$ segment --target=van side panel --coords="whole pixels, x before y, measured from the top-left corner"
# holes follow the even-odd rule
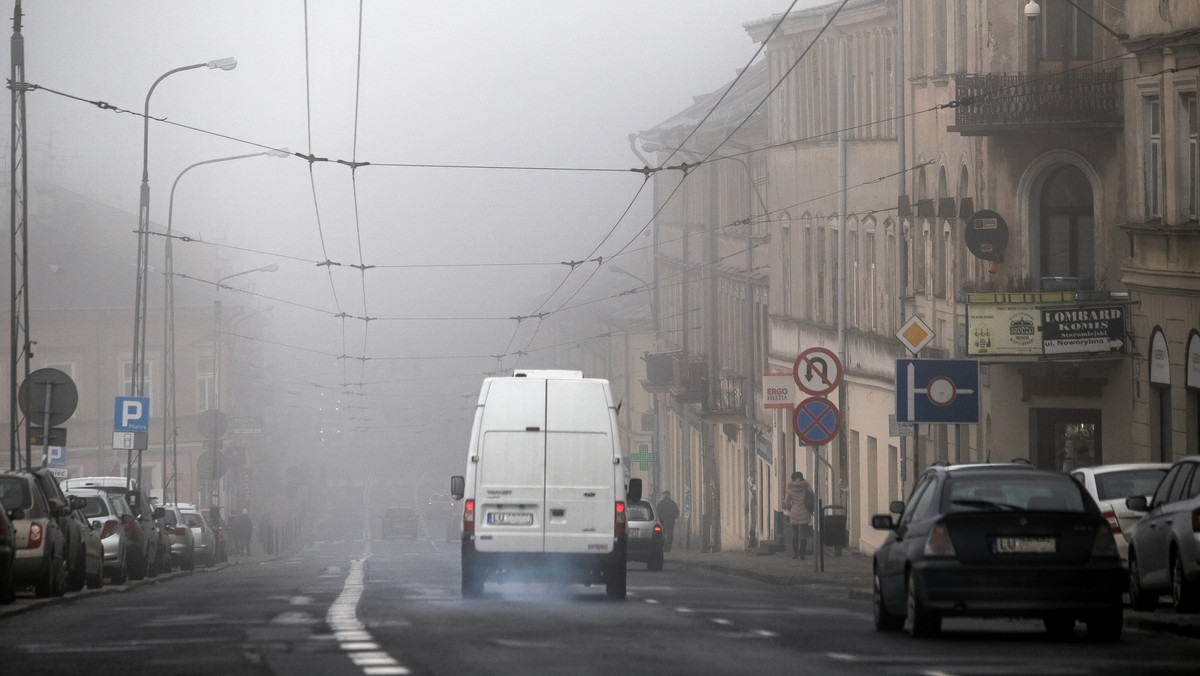
[[[490,382],[481,416],[477,451],[478,459],[476,479],[475,546],[480,552],[540,552],[544,550],[543,534],[545,497],[545,381],[536,379],[497,379]]]
[[[614,477],[615,431],[612,427],[610,412],[611,400],[605,382],[594,380],[549,380],[547,384],[546,487],[547,518],[545,532],[545,548],[546,552],[593,554],[610,552],[613,547],[614,505]]]

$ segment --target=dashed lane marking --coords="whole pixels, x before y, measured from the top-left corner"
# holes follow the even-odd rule
[[[326,620],[341,648],[356,666],[360,667],[367,676],[402,676],[412,673],[378,646],[357,616],[357,607],[364,589],[364,568],[366,556],[352,561],[349,574],[340,594],[328,610]]]

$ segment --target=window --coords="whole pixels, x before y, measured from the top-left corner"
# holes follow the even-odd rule
[[[1161,218],[1163,163],[1161,148],[1161,104],[1158,96],[1148,96],[1143,98],[1143,127],[1144,133],[1143,166],[1144,193],[1146,216],[1149,219]]]
[[[1093,0],[1075,0],[1071,3],[1054,1],[1041,3],[1043,10],[1041,25],[1042,59],[1050,61],[1089,60],[1093,59],[1093,31],[1094,25],[1088,15],[1093,13]]]
[[[1079,278],[1086,285],[1091,283],[1094,272],[1094,234],[1092,192],[1089,180],[1077,167],[1065,165],[1051,172],[1041,192],[1040,211],[1040,269],[1042,277],[1064,277]]]
[[[1195,466],[1194,462],[1181,465],[1181,470],[1176,480],[1173,484],[1167,502],[1176,502],[1186,498],[1192,473]]]
[[[1181,187],[1181,194],[1188,197],[1186,214],[1188,219],[1197,220],[1200,210],[1198,210],[1198,183],[1200,183],[1200,152],[1198,148],[1197,93],[1189,92],[1180,96],[1181,130],[1181,145],[1186,144],[1180,151],[1180,160],[1187,163],[1181,174],[1181,180],[1185,181],[1185,185]]]
[[[152,393],[154,388],[155,380],[153,364],[147,360],[143,365],[144,371],[144,379],[145,389],[140,396],[145,397],[150,399],[150,408],[149,415],[153,415],[155,402]],[[132,373],[133,367],[132,362],[123,362],[122,365],[121,377],[120,396],[134,396],[133,381]]]
[[[197,369],[197,410],[202,411],[215,408],[215,382],[214,361],[212,355],[198,358]]]
[[[1172,486],[1178,478],[1184,468],[1181,464],[1172,467],[1168,474],[1159,485],[1154,495],[1152,502],[1153,506],[1157,507],[1167,502],[1167,497],[1170,493]]]
[[[920,482],[916,486],[908,504],[906,506],[900,520],[900,525],[905,525],[912,521],[917,511],[916,507],[924,497],[927,492],[930,492],[930,487],[934,482],[932,478],[927,478]]]

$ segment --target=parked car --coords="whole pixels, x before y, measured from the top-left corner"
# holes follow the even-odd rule
[[[164,513],[165,530],[169,540],[169,556],[174,564],[187,571],[195,570],[195,536],[179,506],[174,504],[163,505]]]
[[[1127,498],[1125,503],[1130,509],[1146,513],[1134,532],[1130,543],[1128,567],[1129,577],[1128,588],[1131,606],[1138,610],[1149,610],[1157,606],[1159,595],[1170,594],[1174,608],[1180,612],[1191,612],[1200,608],[1200,456],[1188,456],[1173,463],[1150,499],[1140,495]]]
[[[1125,498],[1136,495],[1151,496],[1171,465],[1168,463],[1134,463],[1087,467],[1075,469],[1070,473],[1089,493],[1099,506],[1102,514],[1109,523],[1115,538],[1122,563],[1127,565],[1127,554],[1131,533],[1143,514],[1127,507]]]
[[[396,537],[416,538],[418,534],[418,521],[413,509],[405,507],[391,507],[386,509],[382,519],[382,537],[386,539]]]
[[[29,473],[0,473],[0,504],[12,514],[16,535],[16,551],[14,571],[14,581],[17,586],[34,586],[37,597],[60,596],[66,591],[67,576],[66,557],[66,538],[56,516],[69,506],[61,504],[55,499],[47,497]]]
[[[136,580],[156,576],[158,572],[159,530],[158,521],[162,519],[165,513],[161,508],[152,507],[149,497],[136,482],[131,483],[132,488],[127,489],[127,479],[123,477],[84,477],[67,479],[64,483],[64,488],[70,490],[81,488],[95,488],[126,497],[135,517],[135,527],[127,530],[131,543],[128,553],[127,570],[130,579]]]
[[[202,512],[193,504],[180,503],[178,506],[181,512],[183,520],[190,528],[193,534],[193,562],[206,566],[211,566],[216,562],[215,557],[216,543],[215,534]]]
[[[127,570],[128,550],[132,542],[130,532],[137,529],[135,517],[124,496],[98,489],[71,489],[69,495],[83,499],[86,503],[80,512],[99,533],[103,550],[103,573],[109,577],[111,584],[123,584],[128,576]]]
[[[56,518],[65,538],[65,558],[67,570],[67,590],[78,591],[84,587],[86,580],[87,558],[87,524],[79,519],[73,518],[73,512],[82,506],[81,502],[73,504],[61,488],[56,477],[47,468],[34,468],[20,471],[29,474],[44,494],[50,499],[67,508],[57,510]]]
[[[944,617],[1040,617],[1051,635],[1070,636],[1078,619],[1086,622],[1089,639],[1105,641],[1119,640],[1123,623],[1123,572],[1111,528],[1088,493],[1066,474],[1014,464],[931,467],[918,478],[909,503],[892,502],[892,511],[901,515],[897,524],[890,514],[872,516],[872,527],[891,532],[874,555],[874,616],[877,630],[906,630],[916,638],[938,633]]]
[[[658,521],[651,503],[645,500],[627,505],[627,560],[647,563],[647,570],[657,571],[662,569],[664,546],[662,524]]]
[[[16,530],[11,517],[10,510],[0,503],[0,605],[6,605],[12,603],[15,599],[14,571],[15,567],[16,543]]]
[[[71,510],[70,518],[78,523],[78,527],[82,535],[82,553],[83,563],[72,566],[68,576],[68,591],[78,591],[85,586],[89,589],[98,589],[103,587],[104,577],[103,561],[104,557],[104,547],[102,541],[100,529],[92,526],[90,522],[85,516],[79,502],[74,503],[80,507]]]

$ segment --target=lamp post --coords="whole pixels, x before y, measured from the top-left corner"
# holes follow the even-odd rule
[[[164,501],[178,503],[177,474],[176,385],[175,378],[175,317],[173,259],[173,208],[175,191],[182,177],[190,170],[204,165],[262,156],[277,157],[287,157],[291,153],[286,149],[274,149],[263,152],[217,158],[194,163],[180,171],[172,185],[170,193],[166,234],[164,249],[164,363],[163,392],[166,400],[164,411],[165,419],[163,437],[163,475]],[[166,493],[168,487],[173,488],[173,498]],[[171,471],[168,477],[168,464]]]
[[[221,305],[219,295],[223,282],[232,278],[257,272],[276,272],[279,268],[278,264],[271,264],[224,276],[217,281],[214,296],[213,353],[213,414],[210,418],[211,426],[212,482],[210,504],[214,524],[221,524],[220,513],[220,480],[218,476],[219,471],[220,431],[220,394],[221,390],[220,363],[221,350],[220,329]]]
[[[148,90],[144,105],[143,124],[143,158],[142,177],[139,197],[137,266],[134,311],[134,329],[129,392],[130,396],[143,397],[145,390],[145,316],[147,291],[149,219],[148,147],[149,111],[150,100],[155,89],[162,80],[175,73],[203,67],[228,71],[237,67],[237,60],[230,57],[171,69],[157,78]],[[132,461],[132,456],[127,461],[127,479],[130,478]],[[138,477],[141,473],[141,449],[138,454]]]

